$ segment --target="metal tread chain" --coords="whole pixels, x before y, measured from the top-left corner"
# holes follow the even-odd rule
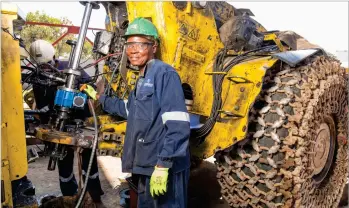
[[[251,120],[249,124],[249,137],[253,138],[242,148],[222,152],[217,161],[218,172],[217,176],[223,197],[232,207],[325,207],[337,207],[348,175],[347,168],[348,159],[347,146],[347,93],[346,89],[347,85],[344,75],[345,71],[341,68],[338,61],[323,57],[316,57],[303,66],[296,68],[284,67],[278,72],[269,71],[265,81],[265,85],[271,85],[261,93],[255,106],[251,111]],[[318,188],[312,177],[313,168],[309,159],[313,153],[315,136],[317,131],[325,115],[334,115],[337,131],[337,151],[329,175]]]

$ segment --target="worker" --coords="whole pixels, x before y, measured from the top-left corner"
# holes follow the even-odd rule
[[[61,191],[63,196],[72,196],[77,194],[78,188],[76,180],[73,172],[74,154],[74,150],[71,148],[67,148],[67,154],[63,160],[58,160],[58,165],[60,185]],[[91,197],[94,203],[99,207],[104,207],[100,196],[104,194],[100,184],[98,167],[97,160],[97,156],[95,153],[94,156],[87,186],[87,190]],[[86,174],[92,151],[91,149],[83,149],[80,155],[81,159],[82,176],[84,181],[86,180]],[[84,120],[92,115],[91,114],[87,104],[86,103],[83,110],[78,110],[72,113],[71,116],[75,120]],[[76,82],[76,86],[87,81],[91,80],[90,76],[86,72],[82,70],[79,77]]]
[[[66,155],[62,160],[58,160],[58,165],[60,188],[63,196],[72,196],[77,194],[78,186],[73,172],[74,156],[74,149],[67,147],[66,150]],[[58,64],[57,68],[62,67],[58,65],[62,62],[57,62],[54,55],[55,51],[53,47],[49,42],[42,40],[37,40],[31,44],[29,52],[30,51],[32,62],[40,64],[49,63],[53,61]],[[104,194],[100,184],[96,154],[95,154],[91,168],[87,189],[92,199],[99,208],[104,206],[101,200],[101,195]],[[48,106],[51,111],[54,107],[54,100],[57,89],[57,86],[44,86],[33,84],[33,90],[36,103],[38,109]],[[91,149],[83,149],[81,154],[82,162],[81,166],[82,170],[83,179],[86,180],[85,176],[88,168],[88,165],[92,151]],[[85,105],[84,109],[73,112],[69,117],[76,119],[84,120],[91,115],[87,105]],[[89,81],[89,75],[83,70],[81,75],[77,81],[76,87],[85,80]],[[40,116],[41,124],[48,124],[50,120],[50,115],[46,114]],[[47,68],[46,71],[53,69]]]
[[[138,67],[139,77],[135,89],[131,91],[127,100],[122,100],[117,97],[109,97],[105,95],[99,95],[91,86],[83,85],[81,89],[94,99],[98,99],[105,111],[123,117],[128,120],[122,158],[122,171],[130,173],[138,178],[138,208],[165,207],[187,207],[187,187],[189,176],[190,161],[189,150],[189,143],[190,125],[180,78],[173,67],[155,58],[160,42],[157,30],[151,21],[144,18],[136,18],[128,27],[125,34],[126,42],[126,54],[131,65]]]

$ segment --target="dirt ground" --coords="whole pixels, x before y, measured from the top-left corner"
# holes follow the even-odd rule
[[[208,160],[201,163],[200,168],[192,171],[189,183],[188,192],[188,208],[227,208],[229,207],[225,201],[221,199],[219,183],[216,180],[216,169],[213,163],[213,158],[209,158]],[[98,156],[99,174],[103,191],[105,193],[102,197],[103,204],[108,208],[121,208],[120,203],[120,197],[119,192],[129,186],[125,179],[128,175],[121,172],[121,159],[109,156]],[[52,195],[60,196],[60,195],[58,170],[52,171],[48,171],[47,168],[49,158],[40,157],[36,161],[29,164],[28,177],[32,182],[36,189],[36,196],[39,204],[43,196]],[[76,178],[78,179],[78,175],[77,160],[75,160],[74,169]],[[338,208],[349,208],[347,204]]]
[[[225,201],[220,199],[220,190],[219,185],[216,181],[216,177],[215,166],[211,163],[206,161],[201,164],[202,168],[198,171],[194,171],[190,174],[196,177],[191,177],[188,190],[189,194],[189,198],[188,207],[213,208],[229,208]],[[119,158],[108,156],[99,156],[98,159],[100,175],[99,175],[104,193],[105,193],[102,197],[103,204],[108,208],[121,208],[119,192],[123,189],[128,187],[127,181],[123,180],[127,175],[121,173],[121,162]],[[36,189],[36,196],[39,203],[44,196],[51,195],[59,196],[60,195],[58,170],[52,171],[47,171],[47,166],[49,159],[43,157],[36,160],[36,161],[29,164],[29,170],[27,175],[34,185]],[[77,163],[75,160],[75,177],[78,178],[78,172]]]

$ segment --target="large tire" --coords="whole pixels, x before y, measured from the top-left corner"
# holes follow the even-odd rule
[[[251,110],[249,126],[249,133],[243,145],[234,145],[232,148],[216,153],[218,173],[217,177],[220,184],[223,197],[232,207],[276,207],[337,208],[348,176],[347,127],[347,81],[339,62],[331,58],[321,56],[308,60],[301,66],[294,68],[280,65],[280,70],[272,69],[265,78],[262,92]]]

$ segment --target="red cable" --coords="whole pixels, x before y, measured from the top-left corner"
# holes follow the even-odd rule
[[[115,54],[110,54],[101,58],[97,60],[93,63],[89,64],[82,68],[83,69],[84,69],[88,68],[97,64],[101,61],[109,57],[117,55],[119,55],[122,53],[113,53]]]

